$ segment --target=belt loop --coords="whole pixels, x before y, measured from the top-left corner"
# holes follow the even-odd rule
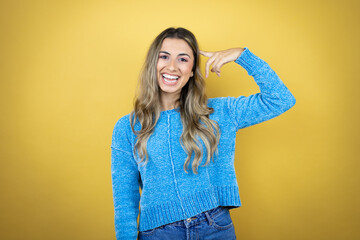
[[[205,213],[206,217],[208,220],[210,227],[212,225],[213,221],[208,212],[207,210]]]

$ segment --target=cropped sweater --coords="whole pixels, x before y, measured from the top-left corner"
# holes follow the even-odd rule
[[[292,94],[266,62],[260,59],[246,48],[235,62],[242,66],[253,77],[261,92],[248,96],[212,98],[208,99],[208,106],[215,110],[209,117],[219,124],[221,134],[217,153],[208,166],[202,166],[206,160],[206,151],[203,155],[203,159],[198,169],[198,174],[194,174],[191,169],[186,173],[183,168],[187,155],[180,142],[180,137],[183,129],[179,109],[162,111],[154,130],[147,143],[148,163],[144,165],[133,151],[136,138],[130,126],[130,114],[119,119],[115,125],[112,136],[111,153],[111,166],[113,197],[115,216],[115,230],[117,239],[136,239],[139,231],[143,231],[188,218],[218,206],[226,206],[233,208],[241,206],[238,185],[235,172],[234,163],[235,144],[236,132],[240,129],[274,118],[291,108],[297,102]],[[141,130],[140,122],[136,123],[135,130]],[[139,228],[137,222],[139,211],[139,203],[140,209]],[[143,190],[140,197],[139,187]]]

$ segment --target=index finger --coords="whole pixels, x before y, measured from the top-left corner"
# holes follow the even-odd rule
[[[213,52],[209,52],[203,51],[200,50],[200,54],[207,57],[211,57],[214,53]]]

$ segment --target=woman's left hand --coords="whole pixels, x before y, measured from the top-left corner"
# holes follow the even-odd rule
[[[210,66],[212,65],[211,71],[214,72],[220,77],[220,68],[225,64],[229,62],[234,61],[239,57],[244,50],[244,48],[232,48],[230,49],[225,50],[221,51],[213,52],[200,51],[200,54],[209,58],[206,63],[205,76],[207,79],[209,72]]]

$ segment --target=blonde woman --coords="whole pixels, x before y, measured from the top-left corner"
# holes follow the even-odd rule
[[[150,46],[139,80],[139,91],[135,101],[133,112],[119,119],[114,128],[111,147],[112,153],[111,163],[116,235],[117,239],[177,239],[236,239],[234,227],[228,210],[241,206],[237,181],[234,166],[235,138],[238,130],[273,118],[285,112],[295,104],[295,98],[267,63],[245,48],[236,48],[215,52],[200,51],[194,35],[184,28],[168,28],[158,35]],[[213,72],[220,76],[220,69],[225,63],[234,62],[243,67],[254,79],[260,89],[260,93],[248,96],[213,98],[208,99],[205,94],[205,82],[199,67],[200,54],[207,57],[205,76],[208,77],[209,71]],[[140,212],[139,225],[136,220]]]

